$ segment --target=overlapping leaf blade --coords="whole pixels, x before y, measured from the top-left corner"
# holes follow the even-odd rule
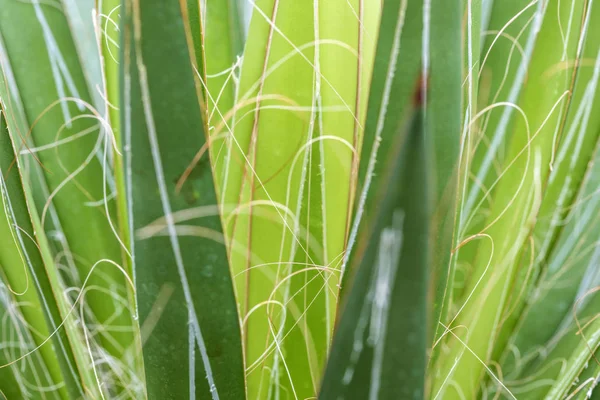
[[[198,398],[244,399],[245,393],[239,323],[219,216],[214,210],[203,217],[184,218],[184,213],[218,208],[209,160],[200,161],[178,191],[177,184],[196,154],[206,142],[206,133],[199,99],[200,92],[193,68],[194,60],[184,4],[172,2],[140,1],[123,1],[124,21],[121,58],[122,86],[121,111],[124,141],[125,166],[129,196],[127,200],[135,238],[133,254],[144,355],[148,397],[163,399]]]
[[[361,187],[350,243],[351,252],[343,288],[342,311],[321,393],[323,399],[339,396],[345,398],[424,398],[426,394],[425,372],[426,352],[432,333],[431,329],[441,311],[453,237],[460,137],[460,70],[462,61],[456,47],[460,45],[460,2],[433,2],[429,8],[416,1],[386,2],[383,11],[359,179]]]
[[[364,249],[355,259],[359,265],[337,329],[320,396],[324,399],[338,397],[352,399],[376,398],[391,399],[397,396],[416,399],[424,398],[427,336],[427,306],[428,264],[430,255],[428,217],[429,189],[425,140],[420,111],[409,117],[405,132],[397,131],[394,145],[387,161],[389,168],[385,177],[381,178],[377,217],[371,229],[365,229],[358,245]]]
[[[249,397],[265,398],[283,393],[304,398],[316,395],[334,325],[338,277],[348,232],[368,93],[380,6],[378,1],[339,1],[296,2],[267,0],[254,4],[241,72],[235,111],[227,121],[228,126],[212,134],[223,134],[229,143],[223,150],[230,152],[220,188],[222,201],[237,208],[224,211],[227,231],[231,238],[230,250],[232,266],[240,308],[244,321]]]
[[[97,51],[96,45],[91,47],[89,37],[94,37],[91,13],[75,17],[70,13],[93,9],[90,3],[82,4],[80,10],[73,9],[66,13],[52,4],[36,2],[24,3],[4,0],[0,6],[2,46],[1,56],[3,81],[0,91],[8,118],[11,134],[21,161],[24,183],[35,201],[30,204],[40,216],[40,230],[49,233],[50,258],[55,257],[55,267],[48,267],[51,272],[62,271],[52,284],[55,293],[69,292],[68,304],[76,300],[85,313],[85,320],[98,328],[87,330],[91,353],[96,361],[102,360],[96,370],[103,382],[107,394],[139,390],[134,378],[138,373],[130,362],[137,352],[130,350],[134,336],[125,286],[124,271],[110,264],[122,265],[123,250],[114,218],[116,214],[114,203],[111,199],[113,184],[110,164],[112,136],[98,109],[98,77],[92,69],[83,71],[79,50]],[[84,39],[85,45],[77,46],[72,36],[84,34],[88,39],[78,36],[77,43]]]
[[[68,328],[61,329],[64,318],[68,317],[60,283],[54,271],[47,268],[55,268],[51,261],[43,259],[40,246],[45,246],[43,232],[36,233],[30,215],[19,168],[4,114],[0,107],[0,188],[2,211],[0,215],[0,238],[3,244],[0,260],[0,275],[2,279],[3,319],[6,329],[2,331],[3,342],[7,348],[3,352],[1,366],[4,374],[13,369],[16,382],[13,388],[2,380],[0,389],[8,393],[20,390],[24,399],[47,392],[50,398],[65,398],[69,395],[77,397],[86,394],[85,385],[90,385],[91,381],[81,381],[90,375],[80,373],[72,346],[83,345],[73,330],[71,319],[67,321]]]
[[[519,267],[526,268],[520,258],[537,215],[549,172],[553,151],[554,141],[561,136],[574,76],[572,71],[560,70],[554,73],[549,72],[558,62],[577,58],[584,11],[584,2],[563,3],[550,1],[545,4],[538,4],[532,22],[541,28],[529,67],[527,83],[516,107],[522,115],[515,120],[514,129],[496,188],[488,187],[493,193],[494,202],[486,222],[477,233],[477,252],[473,272],[463,298],[459,304],[459,314],[450,328],[464,327],[460,333],[453,332],[449,351],[442,356],[445,360],[438,371],[434,393],[445,398],[476,395],[485,366],[492,356],[498,329],[506,320],[505,313],[511,311],[511,305],[507,300]],[[562,32],[561,27],[568,22],[572,29]],[[559,49],[553,45],[558,39],[565,45]]]

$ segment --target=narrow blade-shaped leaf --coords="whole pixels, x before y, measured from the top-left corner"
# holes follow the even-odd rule
[[[206,143],[205,131],[192,62],[191,43],[188,39],[189,28],[184,17],[185,3],[132,0],[121,3],[124,20],[121,61],[123,94],[121,101],[126,176],[129,196],[127,200],[135,238],[133,252],[148,394],[149,398],[172,399],[192,398],[211,399],[243,399],[245,395],[239,321],[216,202],[216,197],[210,165],[205,159],[197,165],[179,191],[175,187],[197,151]],[[186,218],[186,213],[209,208],[215,210],[207,216]]]
[[[375,219],[359,238],[357,254],[353,258],[356,263],[346,302],[338,325],[319,398],[374,399],[423,399],[425,394],[426,351],[428,335],[428,308],[427,299],[430,253],[429,239],[430,189],[426,144],[421,111],[409,114],[404,126],[395,126],[396,134],[386,159],[382,162],[385,166],[376,195],[379,200]]]

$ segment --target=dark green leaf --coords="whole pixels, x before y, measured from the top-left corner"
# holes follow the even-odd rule
[[[357,245],[358,251],[353,260],[357,264],[348,295],[336,332],[320,395],[322,399],[344,398],[349,399],[423,399],[425,391],[426,352],[428,333],[428,313],[427,296],[430,254],[429,237],[429,193],[428,159],[421,111],[417,111],[408,116],[408,123],[390,128],[395,130],[393,143],[383,163],[384,169],[376,195],[378,200],[376,217],[371,226],[363,230]]]
[[[245,395],[240,329],[219,216],[214,215],[177,224],[178,212],[217,205],[211,169],[207,161],[201,161],[193,170],[179,192],[176,185],[197,152],[206,142],[204,127],[199,100],[199,87],[195,81],[190,50],[192,46],[186,38],[185,2],[123,1],[124,25],[122,31],[122,114],[126,176],[129,194],[128,203],[136,237],[133,250],[139,315],[141,325],[148,396],[152,399],[243,399]]]

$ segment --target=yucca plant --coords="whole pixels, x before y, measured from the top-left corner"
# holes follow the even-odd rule
[[[600,3],[589,0],[195,0],[0,0],[0,394],[7,399],[433,399],[599,399],[600,288]]]

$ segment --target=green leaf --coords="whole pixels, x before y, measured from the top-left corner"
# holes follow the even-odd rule
[[[594,359],[585,365],[583,370],[579,376],[575,379],[576,387],[571,387],[569,391],[569,395],[573,395],[572,399],[579,400],[597,400],[599,393],[597,389],[598,379],[600,375],[600,363],[597,363]],[[596,351],[594,356],[596,360],[600,355],[600,351]]]
[[[337,398],[360,399],[370,398],[389,399],[396,398],[424,399],[426,355],[428,332],[428,313],[427,296],[430,252],[429,237],[430,194],[427,150],[421,111],[413,111],[403,126],[389,125],[388,132],[394,132],[393,143],[382,163],[385,167],[375,194],[378,201],[374,221],[360,235],[353,261],[357,264],[346,303],[337,328],[320,395],[322,399]]]
[[[238,10],[238,6],[235,0],[207,0],[205,4],[204,17],[206,22],[203,26],[204,62],[203,81],[208,94],[205,99],[208,117],[209,129],[213,130],[218,126],[226,122],[231,127],[233,122],[226,118],[235,106],[243,46],[242,27]],[[228,165],[228,159],[231,155],[231,148],[233,144],[230,137],[220,138],[215,135],[210,150],[212,154],[216,185],[220,188],[225,187],[226,172],[224,168]],[[218,189],[218,196],[222,190]]]
[[[461,2],[454,0],[432,0],[428,25],[430,42],[427,47],[429,61],[428,80],[427,102],[425,106],[426,119],[425,131],[432,154],[430,158],[433,183],[433,214],[430,222],[432,246],[432,276],[430,280],[433,302],[433,315],[430,322],[434,324],[433,331],[440,331],[441,326],[437,321],[445,321],[451,299],[452,287],[456,257],[453,257],[453,249],[458,245],[458,217],[457,208],[458,190],[464,183],[460,182],[461,132],[461,92],[466,92],[465,111],[467,117],[473,115],[475,108],[477,83],[474,76],[467,76],[466,89],[462,89],[461,65],[463,61],[461,55]],[[465,36],[469,47],[467,61],[474,65],[478,57],[479,41],[477,33],[480,1],[469,1],[467,9],[468,26]]]
[[[528,370],[525,376],[534,376],[536,384],[531,384],[530,379],[524,378],[516,380],[519,384],[512,388],[514,393],[519,395],[519,399],[532,400],[542,398],[550,400],[561,400],[565,398],[577,383],[577,378],[589,363],[597,363],[593,356],[600,346],[600,321],[598,317],[598,311],[600,304],[600,298],[595,292],[588,292],[586,298],[580,299],[588,301],[577,303],[573,311],[577,309],[577,322],[575,323],[573,312],[564,319],[560,327],[555,331],[552,342],[545,346],[544,350],[548,351],[547,357],[542,358],[541,362]]]
[[[116,227],[116,208],[111,196],[114,187],[110,164],[113,142],[101,110],[97,110],[93,100],[97,89],[82,68],[79,49],[92,50],[86,45],[76,45],[73,31],[78,35],[82,32],[72,25],[74,9],[65,14],[51,3],[2,1],[0,5],[0,34],[4,48],[0,53],[4,83],[0,88],[11,128],[10,133],[22,160],[25,184],[31,190],[44,232],[49,232],[50,246],[59,266],[65,265],[60,275],[69,291],[70,301],[75,301],[78,291],[82,290],[86,321],[97,328],[89,329],[90,345],[95,361],[102,360],[98,372],[107,393],[135,390],[135,379],[127,380],[139,373],[133,363],[136,353],[129,348],[135,342],[126,287],[126,279],[122,270],[110,264],[125,265],[122,259],[126,253]],[[81,15],[89,25],[80,29],[90,29],[92,22],[90,13]]]
[[[248,397],[261,399],[281,395],[312,397],[316,395],[330,344],[335,317],[339,272],[348,235],[365,114],[380,7],[380,1],[339,0],[312,2],[265,0],[255,3],[244,55],[235,110],[225,130],[216,129],[212,135],[225,134],[230,142],[223,151],[230,151],[220,187],[222,203],[238,207],[224,212],[227,232],[230,237],[230,258],[243,321],[248,380]]]
[[[5,353],[0,367],[13,369],[18,366],[15,371],[15,378],[23,378],[35,385],[33,389],[25,387],[25,392],[41,390],[58,385],[58,389],[52,392],[52,398],[66,398],[67,393],[75,397],[82,396],[85,392],[79,377],[75,360],[69,339],[65,330],[58,330],[62,325],[63,317],[57,304],[61,301],[62,288],[49,280],[47,268],[41,255],[36,237],[41,233],[36,234],[31,222],[20,172],[20,164],[16,161],[12,143],[8,131],[4,114],[0,107],[0,191],[2,210],[0,214],[0,240],[3,244],[3,249],[0,255],[0,276],[6,286],[2,287],[2,297],[7,309],[13,311],[6,313],[5,318],[13,323],[15,331],[3,332],[2,344],[14,350]],[[31,376],[18,372],[32,367]],[[9,390],[2,381],[0,388]],[[17,341],[17,346],[10,341]],[[24,384],[19,382],[18,388]]]
[[[469,115],[463,122],[467,134],[463,146],[463,170],[461,178],[459,234],[457,238],[459,242],[466,241],[457,249],[455,258],[457,265],[453,281],[451,308],[455,311],[460,308],[460,298],[471,271],[480,240],[470,240],[485,227],[498,178],[501,172],[501,166],[507,156],[507,147],[513,132],[514,119],[521,118],[511,103],[516,103],[521,93],[539,29],[533,29],[537,22],[533,17],[537,9],[536,3],[525,0],[508,0],[506,1],[485,1],[487,17],[486,30],[481,32],[482,47],[479,57],[475,58],[477,50],[471,48],[474,58],[469,77],[475,80],[473,84],[467,83],[478,89],[473,110],[469,110]]]
[[[347,398],[395,398],[402,392],[402,398],[423,398],[425,394],[425,350],[432,333],[430,326],[440,314],[447,274],[454,222],[454,201],[457,187],[460,126],[461,68],[460,47],[460,2],[435,2],[425,10],[420,2],[386,2],[383,12],[366,128],[364,157],[361,161],[359,182],[362,187],[350,240],[351,261],[346,278],[354,284],[344,283],[343,313],[334,339],[334,345],[323,383],[322,399],[342,395]],[[390,250],[382,241],[387,240],[383,229],[394,231],[397,227],[390,227],[396,207],[405,208],[405,230],[400,229],[392,248],[402,245],[400,258],[392,268],[397,268],[396,280],[378,274],[385,269],[375,262]],[[388,308],[393,311],[384,326],[369,325],[368,319],[383,313]],[[434,315],[425,294],[429,289],[437,292]],[[420,96],[424,99],[423,112],[413,109]],[[388,290],[390,299],[378,299],[379,293]],[[384,291],[380,278],[392,281]],[[379,341],[373,341],[373,335],[381,329]],[[398,349],[410,349],[410,354],[404,354]],[[394,343],[384,341],[394,336]],[[358,234],[355,250],[353,238]],[[418,79],[419,75],[429,78]]]
[[[121,129],[120,112],[119,106],[120,102],[120,76],[119,69],[120,47],[120,14],[121,0],[99,0],[98,5],[98,18],[96,23],[99,27],[100,35],[99,39],[101,51],[100,62],[103,68],[103,88],[97,92],[105,97],[106,101],[102,103],[101,112],[105,119],[110,124],[116,148],[121,148],[123,141]],[[126,200],[126,191],[124,187],[123,162],[122,154],[116,152],[113,156],[113,164],[115,184],[119,230],[123,243],[126,243],[130,248],[130,236]],[[128,273],[132,274],[130,262],[127,266]]]
[[[469,140],[472,136],[473,125],[463,123],[472,119],[477,110],[478,89],[479,85],[478,75],[480,58],[482,11],[481,0],[461,2],[467,18],[462,37],[465,48],[463,55],[459,46],[460,36],[460,16],[455,14],[459,11],[457,3],[434,4],[432,10],[432,18],[439,18],[431,24],[435,34],[430,45],[432,57],[438,56],[439,71],[437,75],[438,85],[432,83],[432,109],[436,103],[443,118],[432,118],[432,126],[436,128],[440,142],[435,148],[437,153],[436,158],[443,160],[454,160],[454,164],[446,162],[439,163],[437,170],[438,175],[438,207],[436,221],[433,225],[434,232],[441,232],[435,242],[440,248],[434,252],[435,275],[431,282],[436,293],[434,307],[434,331],[436,340],[442,328],[441,322],[446,322],[453,301],[459,252],[461,211],[460,202],[468,183],[466,171],[469,167]],[[455,128],[460,122],[456,92],[460,86],[460,72],[457,65],[462,55],[466,77],[463,82],[463,115],[462,140],[457,139],[460,129]],[[447,19],[447,14],[454,11],[455,16]],[[432,352],[432,360],[437,357],[437,352]],[[448,70],[447,77],[442,71]],[[434,90],[434,86],[440,86],[438,90]],[[455,37],[448,33],[455,32]],[[454,126],[454,130],[447,128]],[[454,79],[448,79],[451,75]]]
[[[600,206],[597,190],[600,183],[600,160],[598,153],[590,163],[583,186],[568,214],[565,218],[566,224],[562,229],[551,254],[546,261],[547,265],[543,274],[530,296],[530,302],[524,312],[502,360],[502,368],[508,372],[506,378],[510,381],[519,382],[530,376],[552,372],[552,366],[560,364],[562,359],[579,344],[576,340],[561,354],[556,354],[558,338],[572,336],[576,327],[573,318],[573,307],[582,308],[580,302],[594,300],[595,296],[592,291],[599,283],[597,268],[598,252],[597,239],[600,234]],[[516,348],[520,351],[509,351]],[[586,315],[580,315],[581,320]]]
[[[179,191],[176,185],[197,152],[206,142],[199,96],[200,92],[192,65],[194,60],[187,21],[183,14],[187,10],[186,3],[139,1],[122,1],[123,18],[121,66],[122,78],[121,118],[124,135],[125,174],[129,196],[127,200],[135,236],[133,252],[139,312],[144,352],[148,398],[175,399],[195,397],[203,399],[244,399],[245,395],[240,328],[219,217],[213,210],[217,204],[210,165],[204,159],[196,166]]]
[[[581,31],[583,0],[567,4],[551,0],[546,6],[540,5],[533,20],[534,24],[542,24],[529,67],[527,83],[519,100],[518,106],[524,117],[516,120],[500,182],[494,192],[494,202],[485,226],[480,230],[475,263],[458,314],[448,328],[449,342],[450,351],[441,355],[433,395],[449,399],[475,396],[479,389],[479,381],[492,354],[496,332],[504,321],[504,313],[509,309],[508,296],[518,268],[521,250],[529,235],[539,209],[545,182],[549,174],[549,168],[555,137],[561,133],[562,124],[568,104],[568,96],[572,83],[572,72],[563,70],[548,76],[547,71],[565,58],[575,58]],[[562,39],[560,27],[569,23],[572,29]],[[558,49],[555,45],[558,40],[564,40],[565,46]],[[456,332],[450,331],[462,327]]]
[[[94,107],[100,110],[107,106],[105,101],[102,96],[101,85],[103,79],[101,58],[104,56],[99,48],[103,46],[96,35],[102,32],[109,34],[112,28],[106,18],[113,17],[109,9],[107,14],[104,14],[105,9],[105,3],[114,4],[114,0],[61,0],[62,4],[60,6],[66,18],[79,61]],[[97,15],[98,11],[103,14],[98,17],[97,21],[93,21],[92,16]]]
[[[342,303],[347,293],[347,280],[351,274],[346,272],[348,260],[352,257],[358,232],[362,228],[363,220],[370,221],[372,217],[370,213],[375,210],[376,198],[370,195],[371,187],[378,187],[377,177],[383,174],[384,165],[377,160],[383,158],[394,142],[393,127],[397,127],[399,123],[411,109],[416,83],[421,72],[422,36],[422,5],[418,2],[403,1],[394,5],[389,5],[382,12],[372,83],[370,87],[369,110],[367,115],[366,130],[363,140],[358,175],[358,192],[353,222],[350,232],[342,273],[341,298]],[[384,135],[384,126],[393,133]],[[402,62],[398,61],[401,54]]]
[[[544,344],[550,337],[577,293],[579,284],[595,254],[594,246],[598,233],[593,223],[597,218],[598,203],[595,194],[598,183],[597,156],[592,155],[597,150],[600,131],[600,89],[598,82],[600,71],[600,57],[597,38],[598,28],[592,23],[586,33],[584,50],[580,59],[592,63],[589,67],[584,65],[578,68],[572,100],[566,120],[565,133],[559,143],[548,185],[533,234],[536,257],[532,265],[524,270],[519,278],[522,286],[517,286],[515,292],[521,294],[512,301],[514,313],[505,325],[505,335],[516,330],[511,343],[521,349],[531,349]],[[596,20],[600,14],[600,8],[591,8],[590,21]],[[514,358],[506,352],[504,365],[510,369]],[[524,260],[530,260],[532,248],[528,248]],[[561,281],[568,276],[570,284],[566,285]],[[530,297],[524,310],[524,301]],[[522,356],[526,355],[528,351],[524,350]]]

